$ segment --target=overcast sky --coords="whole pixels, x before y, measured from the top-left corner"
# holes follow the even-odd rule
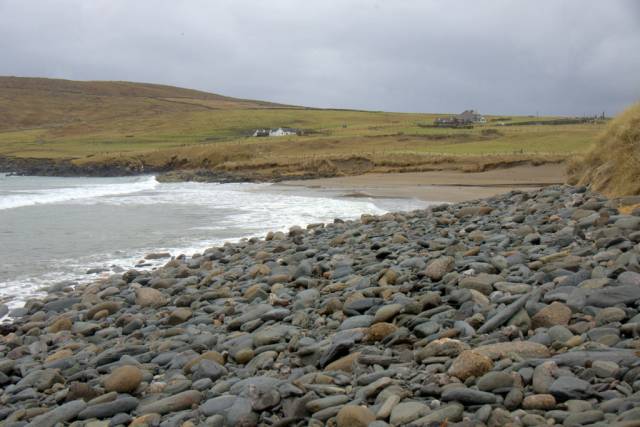
[[[552,114],[615,113],[640,98],[640,0],[591,0],[469,0],[463,1],[389,0],[0,0],[0,75],[36,76],[86,80],[123,80],[170,84],[234,96],[310,106],[422,112],[457,112],[471,107],[487,113]]]

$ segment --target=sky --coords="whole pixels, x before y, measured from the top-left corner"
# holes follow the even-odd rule
[[[411,112],[459,112],[468,108],[492,114],[615,114],[640,98],[640,1],[632,0],[385,0],[0,0],[0,75],[60,78],[79,80],[121,80],[168,84],[232,96],[308,106]]]

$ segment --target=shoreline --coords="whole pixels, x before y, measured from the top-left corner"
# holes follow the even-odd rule
[[[76,164],[73,159],[63,159],[9,157],[0,155],[0,173],[22,176],[75,177],[118,177],[148,175],[155,175],[159,182],[174,182],[251,183],[273,183],[310,182],[322,182],[327,179],[339,180],[361,177],[366,178],[403,176],[408,177],[428,177],[426,181],[436,185],[448,185],[453,175],[458,177],[453,184],[459,185],[458,181],[470,181],[464,176],[496,176],[498,183],[494,182],[489,185],[505,185],[558,184],[565,183],[564,162],[556,159],[543,161],[531,159],[508,161],[496,160],[483,165],[479,170],[476,165],[470,169],[464,158],[444,164],[437,163],[418,171],[413,167],[386,167],[379,169],[372,168],[314,169],[303,171],[273,171],[269,173],[263,171],[239,169],[233,170],[210,168],[199,168],[183,169],[171,163],[160,165],[149,165],[138,159],[123,159],[109,163],[96,163]],[[550,179],[544,174],[538,174],[539,183],[526,178],[527,170],[547,169],[554,178]],[[524,171],[525,178],[523,179],[508,171]],[[439,183],[433,177],[449,177]]]
[[[564,184],[567,179],[565,163],[550,162],[535,166],[528,163],[497,167],[479,172],[469,172],[456,169],[449,169],[418,172],[399,172],[367,173],[356,175],[317,177],[304,176],[266,180],[262,178],[235,174],[223,171],[207,170],[168,170],[164,168],[136,168],[129,165],[114,165],[96,168],[76,167],[67,160],[56,161],[45,159],[13,159],[0,157],[0,170],[9,175],[64,177],[116,177],[154,175],[159,182],[261,183],[270,184],[275,189],[305,188],[336,193],[335,197],[349,197],[401,199],[415,199],[427,202],[443,202],[452,203],[491,197],[514,190],[534,190],[546,186]]]
[[[428,206],[443,203],[452,203],[494,196],[517,189],[531,191],[538,188],[541,176],[547,178],[545,185],[549,185],[562,174],[562,168],[558,165],[522,166],[505,169],[499,169],[478,173],[468,173],[448,171],[438,172],[371,174],[357,176],[288,181],[269,183],[268,191],[282,194],[309,195],[305,189],[311,189],[317,196],[338,199],[368,199],[379,208],[392,212],[400,210],[422,209]],[[429,205],[411,207],[401,205],[404,200],[424,201]],[[95,279],[82,274],[69,280],[85,283]],[[98,269],[109,272],[112,266],[107,268],[108,263],[98,263],[87,270]],[[137,268],[136,264],[144,258],[144,254],[137,257],[131,255],[131,268]],[[164,247],[149,250],[149,253],[166,251]],[[174,256],[182,255],[191,256],[190,252],[175,252]],[[235,242],[244,237],[240,237],[225,240]],[[393,206],[393,200],[398,200],[399,205]],[[13,302],[7,301],[11,306],[15,306]]]
[[[291,180],[274,183],[274,187],[301,187],[323,191],[345,192],[345,195],[356,194],[360,197],[383,198],[412,198],[429,202],[459,202],[490,197],[514,190],[534,190],[545,186],[563,184],[566,180],[565,167],[561,164],[546,164],[538,166],[517,166],[480,172],[441,171],[376,174],[303,180]]]
[[[52,288],[44,298],[34,299],[15,311],[13,321],[0,324],[0,422],[34,426],[81,422],[99,425],[307,425],[313,422],[366,425],[377,418],[385,425],[473,424],[504,425],[526,420],[528,425],[556,423],[623,426],[636,415],[640,318],[640,275],[632,261],[640,255],[640,216],[620,215],[614,202],[580,187],[553,186],[531,192],[516,192],[474,202],[434,206],[420,211],[387,214],[267,233],[266,239],[251,239],[208,249],[198,256],[174,258],[156,271],[131,270],[76,288]]]
[[[87,283],[107,274],[120,273],[130,268],[149,269],[159,267],[158,260],[147,260],[145,256],[168,252],[174,257],[182,255],[191,256],[215,245],[221,245],[225,242],[235,243],[244,238],[263,238],[269,230],[285,230],[293,223],[304,227],[310,222],[333,221],[334,217],[354,219],[364,212],[375,213],[423,208],[424,204],[403,199],[389,199],[365,200],[354,197],[343,203],[341,195],[324,192],[308,192],[274,191],[269,184],[230,184],[231,191],[246,194],[248,210],[253,206],[259,210],[261,205],[248,202],[257,197],[266,202],[272,198],[263,194],[273,193],[277,198],[291,201],[303,200],[293,196],[312,197],[300,203],[300,215],[290,214],[281,202],[282,216],[273,217],[261,227],[253,227],[251,223],[245,223],[233,232],[204,231],[188,240],[170,241],[160,246],[132,247],[127,246],[128,240],[121,240],[105,247],[98,245],[100,251],[88,254],[74,260],[61,255],[57,251],[41,250],[40,260],[49,257],[56,262],[46,261],[50,268],[44,272],[40,268],[8,269],[0,274],[0,303],[6,303],[10,308],[21,307],[26,300],[42,294],[40,288],[64,282],[71,283]],[[218,191],[225,192],[226,184],[219,188],[217,184],[196,183],[193,191],[199,194],[214,194]],[[0,228],[0,234],[14,230],[19,224],[12,221],[11,212],[18,211],[8,210],[9,216],[0,216],[0,222],[7,218],[7,226]],[[154,193],[166,194],[167,189],[179,184],[157,184],[151,187]],[[37,209],[39,201],[22,205],[18,204],[10,209]],[[99,202],[99,197],[95,203],[105,203],[105,213],[122,204],[116,202]],[[124,177],[126,186],[140,181],[139,177]],[[74,177],[61,180],[65,185],[75,186],[74,180],[83,178]],[[13,247],[14,252],[20,245],[7,239],[5,249]],[[304,207],[306,203],[311,203],[327,212],[323,214],[318,210]],[[204,207],[194,200],[194,212],[203,212]],[[58,199],[57,203],[75,205],[72,199]],[[97,178],[88,188],[94,188],[101,178]],[[128,197],[116,189],[116,197]],[[111,185],[121,178],[112,180],[105,178]],[[149,175],[144,178],[145,182],[154,177]],[[344,204],[361,207],[348,208]],[[130,217],[130,222],[135,222],[135,217]],[[48,177],[37,177],[36,180]],[[104,197],[105,193],[97,193]],[[207,226],[202,223],[198,226]]]

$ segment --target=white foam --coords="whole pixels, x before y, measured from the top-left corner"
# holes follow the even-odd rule
[[[9,298],[10,306],[18,306],[31,296],[42,295],[39,291],[42,287],[66,280],[88,282],[107,273],[86,274],[87,270],[94,268],[110,269],[114,265],[124,269],[132,268],[147,254],[153,252],[168,252],[173,255],[201,253],[207,248],[249,237],[262,237],[270,230],[284,230],[293,225],[305,226],[310,223],[331,222],[334,218],[355,219],[364,213],[373,214],[382,214],[388,211],[370,199],[357,199],[333,198],[329,195],[320,193],[296,194],[279,193],[265,184],[158,183],[154,177],[129,178],[124,182],[112,181],[108,184],[88,184],[73,186],[73,181],[63,182],[63,188],[26,190],[30,193],[0,197],[0,210],[51,203],[63,203],[77,205],[105,205],[133,207],[143,205],[158,205],[185,206],[185,214],[193,213],[211,220],[207,223],[199,223],[189,227],[187,215],[185,230],[196,231],[166,240],[163,245],[153,247],[121,248],[117,251],[88,254],[74,259],[63,259],[52,254],[55,263],[48,272],[36,275],[17,277],[0,284],[0,299]],[[415,209],[422,206],[416,201],[405,201],[402,207]],[[165,263],[167,259],[148,261],[148,268],[154,268]]]
[[[65,202],[92,199],[108,196],[114,196],[131,194],[156,188],[159,184],[154,177],[144,177],[133,182],[123,183],[101,184],[87,184],[80,186],[31,190],[25,190],[15,191],[11,194],[0,197],[0,210],[12,209],[21,207]]]
[[[199,229],[203,231],[225,230],[231,228],[247,229],[253,232],[262,232],[297,225],[304,226],[309,223],[331,221],[335,218],[354,219],[364,213],[373,214],[382,214],[388,211],[367,199],[338,199],[325,195],[309,196],[277,193],[270,189],[270,184],[249,184],[245,183],[227,184],[217,184],[188,182],[180,183],[161,184],[153,190],[131,194],[76,200],[72,203],[89,205],[102,204],[124,206],[170,204],[174,206],[181,205],[197,205],[211,210],[215,223]],[[234,212],[229,215],[220,215],[224,209]]]

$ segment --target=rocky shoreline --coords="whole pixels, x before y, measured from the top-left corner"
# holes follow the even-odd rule
[[[146,171],[143,165],[131,163],[121,164],[94,164],[83,166],[75,165],[70,159],[57,159],[19,158],[0,156],[0,173],[5,173],[17,175],[34,176],[87,177],[108,177],[138,175],[146,173],[153,173],[153,170]]]
[[[222,183],[239,182],[251,182],[256,181],[250,177],[232,174],[225,172],[205,169],[197,170],[174,170],[172,165],[167,165],[160,167],[155,167],[144,164],[141,160],[131,159],[106,163],[90,163],[79,165],[68,159],[57,159],[17,158],[0,156],[0,173],[6,173],[11,175],[30,176],[84,177],[113,177],[157,174],[157,180],[164,182],[174,182],[189,181]]]
[[[345,159],[326,159],[295,166],[270,163],[261,166],[251,165],[227,167],[220,165],[213,165],[205,160],[196,164],[174,157],[164,162],[151,162],[143,157],[134,156],[128,157],[122,156],[99,160],[83,159],[64,159],[13,157],[0,155],[0,173],[25,176],[90,177],[111,177],[145,175],[155,175],[159,182],[247,183],[277,183],[289,181],[300,181],[381,175],[387,177],[395,175],[410,176],[417,174],[457,174],[464,177],[460,186],[465,186],[467,182],[474,186],[478,174],[494,171],[512,171],[504,174],[497,185],[516,188],[564,183],[564,177],[550,181],[546,174],[538,174],[538,181],[532,183],[530,177],[522,177],[519,170],[523,168],[562,164],[563,159],[527,160],[498,160],[472,166],[463,162],[442,162],[436,158],[433,164],[416,167],[398,165],[394,167],[381,166],[378,170],[369,160],[359,157],[353,157]],[[557,177],[556,171],[550,173]]]
[[[299,227],[205,251],[192,257],[177,257],[155,271],[129,271],[78,288],[53,287],[45,299],[34,299],[11,313],[13,320],[0,324],[0,426],[245,426],[260,425],[283,426],[470,426],[547,425],[640,426],[640,211],[621,216],[614,202],[581,188],[554,186],[530,193],[517,191],[479,201],[437,206],[424,210]]]
[[[185,182],[228,183],[267,182],[278,182],[286,180],[302,180],[333,177],[340,175],[339,171],[328,170],[311,170],[304,174],[286,175],[272,174],[268,176],[264,176],[248,171],[234,171],[218,170],[214,168],[183,169],[178,165],[171,163],[159,166],[146,164],[143,160],[135,158],[116,159],[108,162],[89,162],[78,164],[69,159],[23,158],[0,156],[0,173],[6,173],[11,175],[32,176],[83,177],[113,177],[155,174],[158,181],[163,182]]]

